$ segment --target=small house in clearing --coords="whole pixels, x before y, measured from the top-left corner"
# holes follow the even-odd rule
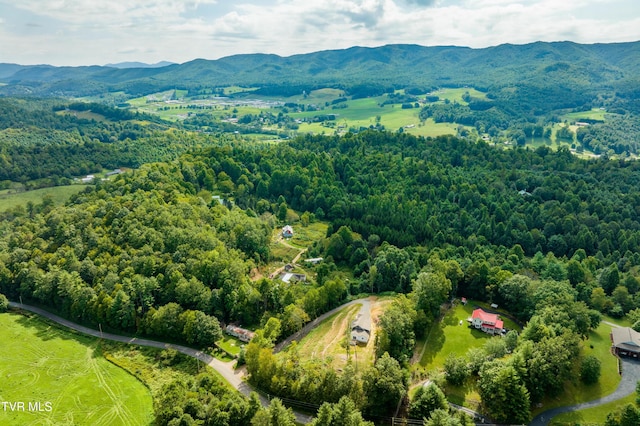
[[[300,274],[291,272],[287,272],[287,273],[282,274],[280,280],[286,283],[289,283],[293,281],[307,282],[306,281],[306,275],[304,274]]]
[[[638,359],[640,352],[640,334],[631,328],[627,327],[622,327],[618,328],[613,328],[611,334],[612,345],[615,353],[620,356],[628,357]]]
[[[367,344],[370,338],[371,332],[371,315],[369,309],[364,307],[360,310],[352,324],[351,334],[351,338],[353,342]]]
[[[244,342],[249,342],[254,336],[254,332],[230,324],[225,327],[225,332],[230,335],[235,337]]]
[[[488,334],[494,335],[502,333],[504,325],[502,320],[500,320],[498,314],[495,314],[487,312],[482,309],[478,308],[473,311],[472,316],[468,320],[473,327],[482,331]]]
[[[294,234],[293,231],[292,227],[289,225],[287,225],[282,228],[282,233],[281,233],[283,238],[292,238]]]

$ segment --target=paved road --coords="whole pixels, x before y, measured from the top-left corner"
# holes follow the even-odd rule
[[[554,408],[544,412],[535,417],[529,425],[532,426],[542,426],[547,425],[554,416],[562,413],[571,412],[594,407],[621,399],[636,392],[636,384],[640,379],[640,361],[625,359],[621,359],[622,367],[622,379],[617,388],[613,393],[601,398],[591,401],[571,406]],[[614,327],[619,327],[618,325],[604,321],[603,322]]]
[[[45,310],[32,306],[14,302],[9,302],[10,307],[25,310],[35,313],[59,324],[63,326],[87,335],[108,340],[130,344],[165,349],[172,349],[191,357],[201,361],[215,370],[238,391],[247,396],[254,390],[251,387],[243,378],[245,374],[245,368],[234,370],[233,365],[234,361],[226,362],[221,361],[201,351],[191,348],[179,345],[145,339],[117,335],[96,330],[75,323],[53,314]],[[299,422],[306,423],[310,422],[311,417],[305,414],[294,411],[294,413]],[[269,406],[269,400],[261,396],[259,396],[264,407]]]

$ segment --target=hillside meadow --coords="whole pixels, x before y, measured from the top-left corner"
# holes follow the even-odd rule
[[[101,342],[97,339],[77,335],[50,325],[35,316],[3,312],[0,316],[0,378],[0,393],[4,402],[25,402],[26,410],[0,410],[0,423],[8,425],[48,425],[52,424],[97,425],[149,425],[153,423],[153,405],[150,391],[133,376],[109,362],[102,354]],[[34,407],[39,403],[39,409],[29,410],[29,403]]]

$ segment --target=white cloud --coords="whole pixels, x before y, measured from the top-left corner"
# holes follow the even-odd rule
[[[23,0],[19,2],[0,0],[0,9],[12,11],[10,15],[3,14],[0,61],[31,63],[41,62],[66,63],[100,63],[134,60],[153,62],[165,59],[182,62],[198,57],[216,58],[233,54],[262,52],[288,55],[326,49],[346,48],[354,45],[371,46],[395,43],[413,43],[427,45],[458,45],[481,47],[510,42],[519,44],[535,41],[569,40],[586,43],[640,40],[640,12],[635,0],[519,0],[239,0],[235,3],[219,2],[215,0]]]

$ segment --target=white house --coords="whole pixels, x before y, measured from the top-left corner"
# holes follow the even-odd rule
[[[286,238],[290,238],[294,235],[292,227],[289,225],[287,225],[282,228],[282,237]]]
[[[473,311],[472,316],[468,320],[474,328],[479,329],[484,332],[493,335],[502,333],[504,325],[502,320],[500,320],[498,314],[494,314],[486,312],[479,308]]]
[[[352,324],[351,339],[357,343],[362,343],[367,344],[370,338],[371,332],[371,317],[369,309],[361,309]]]
[[[240,340],[244,342],[249,342],[254,336],[254,332],[230,324],[225,327],[225,332],[230,335],[236,337]]]

